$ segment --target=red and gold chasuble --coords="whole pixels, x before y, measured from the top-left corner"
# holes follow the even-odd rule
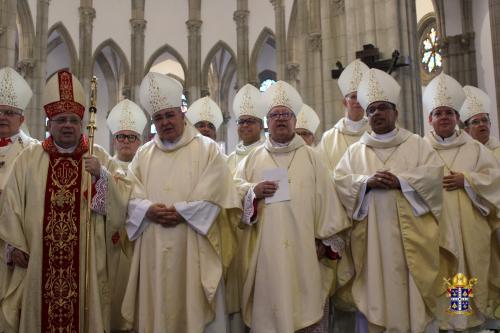
[[[82,170],[82,155],[88,151],[88,144],[86,139],[83,135],[80,143],[74,152],[70,154],[62,154],[57,151],[51,136],[42,143],[44,150],[50,155],[50,162],[48,170],[44,208],[43,231],[42,293],[42,332],[79,332],[79,267],[80,255],[79,251],[80,227],[80,217]]]

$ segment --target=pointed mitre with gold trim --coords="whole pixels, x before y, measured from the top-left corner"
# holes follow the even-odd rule
[[[0,68],[0,107],[3,109],[10,109],[23,112],[30,100],[33,94],[31,88],[21,75],[19,74],[13,69],[9,67]]]
[[[120,101],[117,105],[116,104],[110,112],[107,118],[107,124],[109,129],[113,135],[118,132],[126,130],[135,132],[141,136],[147,123],[147,119],[142,109],[135,103],[127,99]]]
[[[369,105],[375,102],[389,102],[395,105],[398,105],[401,88],[398,82],[390,75],[383,71],[372,68],[364,73],[357,90],[357,100],[365,111]]]
[[[369,67],[365,64],[359,59],[356,59],[347,66],[342,72],[338,80],[338,85],[340,89],[343,97],[347,95],[358,90],[359,83],[362,79],[364,73],[369,70]]]
[[[301,110],[297,116],[296,128],[303,128],[309,131],[313,134],[315,133],[320,123],[320,120],[318,116],[314,110],[309,106],[305,104],[304,103]]]
[[[264,107],[266,114],[272,109],[277,106],[282,106],[286,107],[292,111],[296,115],[300,112],[303,103],[300,95],[296,89],[285,81],[278,81],[272,85],[263,93],[263,97]]]
[[[262,119],[266,116],[266,111],[264,107],[261,92],[257,88],[250,84],[246,84],[238,91],[234,98],[233,103],[233,112],[238,120],[241,115],[251,116]]]
[[[196,100],[188,109],[186,113],[186,116],[190,122],[194,125],[201,121],[207,121],[213,124],[217,131],[223,121],[223,117],[222,112],[218,105],[211,99],[207,96]]]
[[[482,90],[476,87],[470,86],[463,86],[464,93],[465,91],[466,98],[460,110],[460,119],[465,122],[475,115],[483,113],[489,114],[489,111],[491,107],[491,101],[488,95]]]
[[[78,79],[73,74],[66,70],[60,70],[49,79],[45,87],[43,94],[43,106],[46,114],[49,119],[60,113],[70,112],[78,115],[82,120],[85,112],[85,96],[83,87]]]
[[[140,86],[140,101],[143,108],[151,115],[159,111],[170,108],[181,107],[182,103],[182,98],[183,88],[180,82],[175,79],[163,74],[153,72],[149,72],[143,79]]]
[[[465,99],[465,94],[463,89],[459,82],[447,74],[441,73],[430,81],[428,85],[425,88],[423,95],[423,111],[429,114],[436,108],[446,106],[458,112],[460,110]]]

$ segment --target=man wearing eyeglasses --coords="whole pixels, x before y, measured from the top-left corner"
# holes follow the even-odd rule
[[[129,167],[129,177],[133,181],[134,189],[129,205],[126,229],[130,240],[135,241],[130,275],[122,309],[122,313],[138,332],[218,333],[226,331],[227,321],[225,310],[223,273],[227,268],[236,245],[232,239],[233,225],[237,225],[241,214],[241,205],[231,174],[217,145],[214,141],[200,134],[185,118],[181,101],[183,87],[178,81],[166,75],[150,72],[144,78],[140,87],[140,103],[151,116],[157,132],[154,138],[139,149]],[[212,112],[209,102],[205,111]]]
[[[350,233],[350,251],[337,265],[338,287],[336,297],[349,296],[342,299],[347,304],[352,304],[358,309],[357,324],[371,332],[423,332],[432,318],[430,310],[434,308],[439,265],[439,237],[437,220],[441,211],[441,189],[435,185],[442,181],[443,166],[433,150],[421,137],[397,126],[399,98],[401,87],[391,75],[377,69],[369,69],[363,76],[357,89],[357,97],[368,118],[371,130],[364,133],[360,140],[349,147],[335,169],[334,176],[337,191],[352,222]]]
[[[321,260],[338,259],[343,247],[342,239],[335,235],[348,226],[348,222],[326,167],[318,154],[295,133],[296,115],[302,107],[302,100],[298,92],[286,82],[280,80],[266,90],[263,96],[270,133],[264,144],[256,148],[238,165],[235,177],[244,203],[244,214],[239,242],[238,255],[235,259],[240,265],[241,311],[244,322],[254,332],[328,332],[328,317],[325,313],[325,305],[333,276]]]
[[[113,145],[115,153],[113,158],[121,167],[125,174],[127,174],[129,165],[142,143],[141,137],[147,123],[147,119],[142,109],[136,104],[128,99],[124,99],[112,108],[107,118],[107,125],[113,136]],[[111,332],[118,332],[126,331],[130,329],[130,324],[121,316],[121,307],[126,289],[126,285],[130,271],[130,261],[133,249],[133,244],[128,239],[125,228],[121,228],[119,231],[112,235],[108,243],[108,268],[109,280],[115,282],[110,285],[111,303]]]
[[[20,128],[24,121],[24,110],[32,97],[32,91],[27,83],[16,71],[9,67],[0,69],[0,89],[3,93],[0,94],[0,196],[12,170],[13,162],[23,149],[37,141],[26,135]]]
[[[446,311],[450,304],[449,298],[444,295],[438,299],[437,317],[440,330],[464,330],[479,326],[484,322],[488,313],[490,294],[490,283],[496,282],[497,288],[500,284],[498,275],[490,281],[491,244],[492,229],[488,221],[500,218],[500,165],[489,149],[463,131],[456,128],[462,114],[470,123],[469,114],[479,111],[484,99],[478,96],[478,91],[469,87],[464,90],[460,84],[450,76],[441,73],[428,84],[423,95],[424,111],[428,113],[432,129],[425,137],[435,150],[446,167],[442,184],[443,206],[440,227],[442,245],[451,255],[454,260],[446,277],[451,277],[460,272],[468,278],[477,278],[477,284],[473,286],[474,295],[469,304],[474,310],[471,314],[464,316],[456,316]]]
[[[473,138],[483,144],[491,150],[500,163],[500,141],[495,137],[490,135],[490,126],[491,128],[490,114],[491,102],[489,97],[485,92],[478,88],[471,86],[464,86],[464,91],[466,95],[466,100],[460,112],[460,118],[463,122],[465,131]]]
[[[251,84],[246,84],[236,94],[233,101],[233,112],[236,118],[238,135],[240,142],[235,146],[235,151],[228,156],[228,165],[233,175],[240,161],[258,146],[264,142],[264,137],[262,134],[264,128],[263,119],[265,116],[265,111],[260,91]]]
[[[78,332],[83,330],[83,319],[86,262],[85,239],[87,223],[87,200],[91,200],[93,224],[89,246],[90,252],[88,278],[89,332],[109,331],[110,282],[108,278],[106,249],[108,241],[124,222],[130,187],[124,179],[124,174],[118,171],[119,167],[103,149],[96,144],[93,157],[86,155],[89,149],[87,139],[82,133],[82,120],[84,113],[84,91],[77,78],[67,71],[61,69],[47,82],[43,96],[44,112],[49,119],[48,126],[50,136],[40,144],[34,144],[23,150],[16,160],[12,173],[2,195],[0,206],[0,245],[7,244],[5,262],[1,265],[8,265],[9,274],[0,281],[5,287],[1,300],[2,312],[10,331],[21,332],[57,331]],[[88,172],[92,175],[92,193],[87,193]]]

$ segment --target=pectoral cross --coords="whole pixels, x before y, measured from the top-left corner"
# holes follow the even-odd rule
[[[289,241],[287,240],[285,240],[284,245],[286,249],[290,248],[291,245]]]
[[[173,188],[168,184],[166,184],[164,188],[165,193],[166,192],[169,192],[173,190]]]

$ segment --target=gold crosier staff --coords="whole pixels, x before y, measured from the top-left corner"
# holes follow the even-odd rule
[[[92,174],[89,172],[87,176],[87,200],[86,223],[85,248],[85,256],[86,260],[85,269],[85,285],[84,308],[84,332],[89,333],[89,305],[90,283],[90,241],[92,225]],[[97,128],[95,120],[97,110],[96,106],[97,100],[97,80],[96,76],[93,76],[90,86],[90,98],[89,117],[89,121],[87,126],[89,146],[89,151],[88,149],[89,156],[93,156],[94,140],[94,133]]]

